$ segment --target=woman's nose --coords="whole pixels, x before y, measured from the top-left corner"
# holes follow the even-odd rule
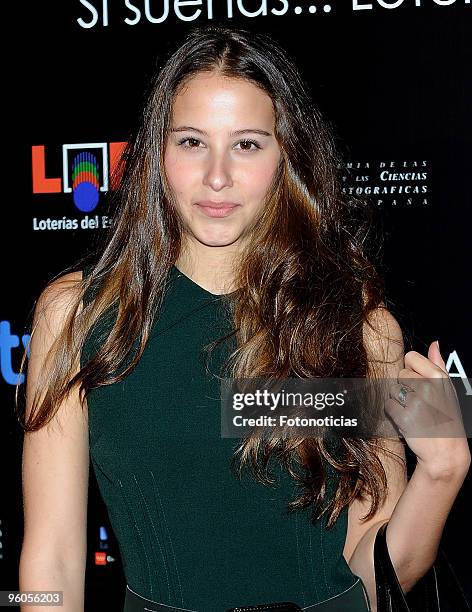
[[[231,162],[225,154],[212,154],[208,159],[204,171],[204,177],[203,181],[205,185],[207,185],[216,190],[222,189],[223,187],[232,186],[232,167]]]

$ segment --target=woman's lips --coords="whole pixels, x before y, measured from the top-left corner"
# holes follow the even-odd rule
[[[201,203],[197,203],[196,206],[206,215],[210,217],[216,218],[220,218],[225,217],[231,214],[239,205],[237,204],[228,204],[217,206],[213,206]]]

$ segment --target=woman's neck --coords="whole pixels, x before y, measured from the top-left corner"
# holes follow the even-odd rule
[[[230,247],[216,247],[201,245],[195,248],[182,250],[175,264],[177,268],[196,283],[208,291],[215,294],[226,294],[232,292],[235,288],[234,286],[233,269],[235,258],[235,249]]]

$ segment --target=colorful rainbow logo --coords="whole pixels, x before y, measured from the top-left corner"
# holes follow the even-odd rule
[[[73,157],[71,178],[72,182],[73,200],[77,208],[83,212],[90,212],[97,206],[99,199],[99,191],[100,187],[99,180],[98,162],[96,157],[92,153],[84,151]]]

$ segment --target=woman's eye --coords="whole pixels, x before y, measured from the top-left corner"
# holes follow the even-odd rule
[[[197,147],[190,146],[188,145],[184,145],[187,141],[198,142],[196,143],[200,142],[198,139],[194,138],[183,138],[185,139],[181,139],[178,143],[178,145],[183,145],[185,149],[186,148],[199,148]]]
[[[249,146],[248,148],[243,148],[242,150],[250,151],[255,149],[251,149],[250,146],[251,145],[254,145],[257,150],[261,148],[259,144],[255,141],[251,140],[243,140],[241,141],[240,141],[236,144],[240,144],[244,143],[245,147],[247,145],[249,145]]]
[[[178,141],[178,145],[186,149],[199,148],[198,145],[201,141],[198,139],[192,137],[188,137]],[[256,141],[252,140],[244,139],[235,144],[239,145],[242,144],[243,146],[241,150],[246,151],[251,151],[262,148]],[[193,146],[191,143],[197,143],[197,146]],[[251,145],[254,145],[255,148],[251,148]],[[188,142],[190,144],[184,144]]]

